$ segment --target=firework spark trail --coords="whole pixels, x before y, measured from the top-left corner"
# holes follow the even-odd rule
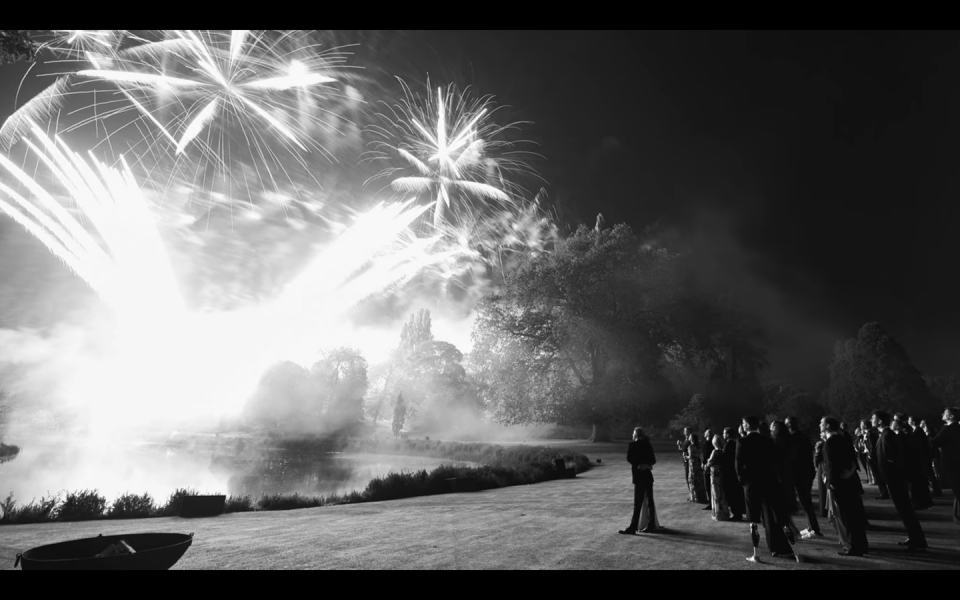
[[[392,188],[402,193],[435,194],[433,202],[433,223],[438,229],[444,223],[479,217],[487,207],[474,204],[472,196],[488,202],[497,210],[514,210],[522,189],[507,180],[504,174],[537,174],[518,157],[522,152],[512,150],[514,144],[499,138],[505,131],[517,127],[520,123],[498,126],[490,120],[496,109],[490,96],[472,100],[468,92],[459,95],[452,84],[445,91],[438,87],[435,96],[431,88],[426,99],[416,97],[401,80],[406,98],[402,104],[390,108],[390,114],[379,115],[388,125],[372,127],[370,131],[379,139],[373,142],[365,160],[393,162],[397,156],[418,175],[402,175],[405,169],[391,165],[381,171],[370,180],[388,179]]]
[[[60,30],[48,47],[64,56],[86,61],[91,66],[62,76],[52,86],[17,110],[0,129],[0,141],[7,150],[28,131],[25,120],[52,119],[70,94],[95,94],[95,113],[65,127],[60,133],[127,114],[129,124],[140,122],[144,125],[128,151],[141,156],[160,154],[162,159],[142,165],[147,172],[160,177],[153,185],[164,190],[174,178],[214,186],[218,180],[252,196],[241,201],[252,208],[256,202],[246,173],[236,173],[249,167],[260,188],[279,192],[284,184],[299,190],[292,165],[305,172],[317,187],[321,187],[307,158],[312,153],[333,164],[337,160],[324,146],[324,135],[344,135],[336,123],[344,121],[341,102],[357,102],[351,88],[341,93],[334,84],[354,79],[346,70],[350,53],[343,47],[323,48],[316,41],[317,32],[289,31],[187,31],[151,32],[146,40],[125,31]],[[193,199],[192,211],[213,209],[222,202],[212,199],[200,204]],[[110,145],[125,127],[113,127],[99,143]],[[89,87],[105,81],[115,87],[114,99],[101,87]],[[221,203],[232,211],[233,198]],[[310,207],[294,198],[309,213]]]
[[[343,318],[343,313],[364,299],[432,268],[443,270],[455,258],[456,250],[437,247],[440,238],[418,238],[408,228],[427,209],[406,204],[382,204],[356,217],[327,248],[322,251],[275,301],[232,312],[205,313],[188,310],[181,298],[173,270],[149,206],[125,161],[118,170],[93,160],[93,168],[61,140],[50,140],[33,124],[35,142],[28,145],[75,200],[97,234],[97,239],[49,193],[3,156],[1,165],[32,192],[35,204],[6,185],[0,188],[16,205],[0,199],[0,208],[79,274],[114,309],[118,317],[114,351],[93,366],[88,365],[64,384],[63,393],[89,409],[94,424],[103,431],[130,426],[133,415],[145,422],[172,414],[219,415],[238,410],[249,396],[265,369],[282,358],[309,364],[322,342],[325,331]],[[131,398],[136,398],[138,410],[130,411]]]

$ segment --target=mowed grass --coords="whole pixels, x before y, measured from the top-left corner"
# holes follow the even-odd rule
[[[146,521],[109,521],[5,526],[0,541],[0,566],[11,569],[16,553],[40,545],[90,536],[155,531],[195,533],[194,543],[175,569],[353,569],[732,569],[751,570],[894,569],[960,569],[960,528],[950,521],[948,497],[936,499],[937,507],[919,514],[931,547],[931,553],[912,558],[895,545],[905,534],[890,505],[873,500],[875,489],[867,485],[867,508],[871,522],[883,529],[870,532],[871,556],[864,558],[837,557],[837,537],[828,524],[823,525],[826,536],[820,541],[800,543],[807,562],[768,558],[766,551],[759,566],[744,562],[751,549],[747,524],[713,522],[700,505],[688,503],[679,454],[671,443],[656,442],[655,496],[661,522],[669,531],[663,535],[625,536],[616,533],[628,523],[633,508],[629,466],[625,463],[626,443],[596,444],[539,440],[535,443],[586,454],[596,466],[577,478],[470,493],[437,495],[397,500],[279,512],[239,513],[204,519],[159,518]],[[804,519],[798,517],[797,526],[806,527]]]

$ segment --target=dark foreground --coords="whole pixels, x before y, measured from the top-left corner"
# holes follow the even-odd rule
[[[751,565],[743,560],[752,551],[746,524],[713,522],[699,505],[687,503],[680,455],[667,444],[656,443],[659,461],[654,470],[656,503],[667,534],[625,537],[616,533],[629,522],[633,502],[629,467],[625,461],[626,443],[594,444],[535,442],[578,450],[603,463],[576,478],[482,492],[421,497],[395,501],[276,512],[240,513],[202,519],[169,518],[5,526],[0,533],[0,569],[12,569],[16,554],[37,546],[90,536],[150,532],[195,533],[193,544],[174,569],[738,569],[747,570],[781,569],[804,570],[839,569],[960,569],[960,526],[953,524],[949,511],[953,496],[935,499],[936,507],[919,513],[931,552],[911,557],[895,544],[906,536],[890,502],[874,501],[875,488],[865,485],[868,520],[879,529],[868,532],[871,554],[863,558],[837,556],[837,538],[831,527],[823,523],[825,538],[800,543],[806,562],[761,557],[765,564]],[[797,516],[797,526],[806,528],[805,519]]]

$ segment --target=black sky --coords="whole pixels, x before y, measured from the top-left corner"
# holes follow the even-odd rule
[[[395,69],[444,83],[471,84],[511,106],[510,118],[535,122],[523,134],[539,142],[547,161],[536,165],[548,180],[551,197],[575,220],[591,224],[600,211],[608,223],[627,222],[639,230],[659,218],[702,249],[711,249],[710,272],[747,291],[750,301],[775,324],[783,359],[799,373],[824,375],[832,340],[853,335],[862,323],[878,319],[903,343],[922,370],[935,373],[953,372],[960,349],[960,311],[956,310],[955,270],[960,253],[956,232],[960,223],[960,125],[957,114],[960,73],[960,33],[854,32],[454,32],[419,31],[378,35],[357,58],[378,54]],[[0,118],[11,110],[9,78],[2,79]]]
[[[960,34],[919,32],[696,32],[421,32],[416,37],[431,45],[435,68],[453,64],[477,86],[519,109],[519,116],[535,121],[535,134],[544,145],[550,189],[588,224],[602,211],[608,223],[627,222],[639,229],[660,217],[731,259],[716,266],[736,280],[748,280],[759,296],[778,297],[783,309],[768,311],[773,318],[795,320],[848,338],[866,321],[879,320],[903,341],[921,368],[934,372],[953,371],[960,351],[960,311],[956,310],[955,270],[960,254],[956,233],[960,220],[960,138],[957,89],[960,78]],[[798,355],[792,360],[817,362],[821,374],[829,355]]]

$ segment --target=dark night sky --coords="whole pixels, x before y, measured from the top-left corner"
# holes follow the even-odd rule
[[[852,336],[865,321],[879,320],[904,343],[922,371],[953,372],[960,349],[960,313],[955,308],[955,266],[960,255],[956,233],[960,220],[960,134],[956,112],[960,74],[960,33],[854,33],[520,32],[411,32],[387,35],[405,67],[440,82],[451,76],[511,106],[511,118],[535,122],[523,134],[541,143],[547,162],[536,165],[549,182],[548,190],[568,214],[591,225],[600,211],[608,224],[625,221],[639,230],[659,217],[693,244],[709,249],[712,262],[703,269],[747,292],[747,300],[773,324],[780,371],[813,385],[822,381],[833,340]],[[11,110],[9,67],[0,72],[0,119]]]
[[[786,338],[812,336],[795,340],[797,352],[788,357],[799,371],[824,370],[832,338],[852,336],[865,321],[879,320],[903,342],[922,370],[952,372],[960,349],[960,311],[956,310],[954,270],[960,255],[956,232],[960,222],[960,135],[957,116],[960,75],[960,35],[953,33],[822,33],[554,32],[464,33],[424,34],[446,61],[473,75],[473,82],[521,110],[520,116],[536,122],[535,132],[543,143],[550,189],[574,207],[583,222],[592,223],[599,210],[609,223],[626,221],[638,229],[661,217],[707,247],[716,249],[718,276],[745,283],[755,302]]]

